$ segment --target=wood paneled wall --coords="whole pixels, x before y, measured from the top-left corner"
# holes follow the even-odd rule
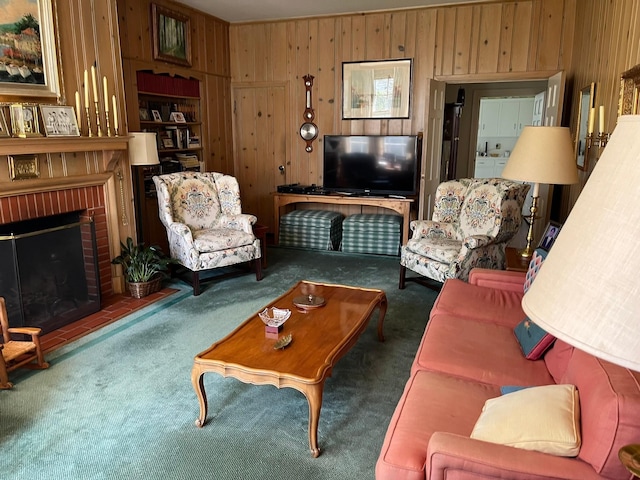
[[[640,63],[640,3],[636,0],[580,0],[580,6],[576,15],[576,30],[573,67],[573,87],[570,123],[572,132],[575,136],[578,108],[579,90],[593,82],[596,83],[596,105],[603,105],[605,112],[605,130],[610,133],[615,128],[617,116],[621,73]],[[575,202],[596,162],[597,155],[591,156],[588,170],[580,173],[580,183],[570,188],[563,200],[563,211],[567,213]]]
[[[178,3],[165,0],[117,0],[118,7],[120,34],[128,108],[128,120],[130,131],[139,130],[137,101],[136,70],[147,70],[201,80],[201,113],[203,125],[203,157],[207,170],[233,173],[231,105],[230,96],[229,37],[228,23]],[[151,28],[151,2],[160,5],[188,16],[190,20],[191,32],[192,67],[185,67],[153,59]]]
[[[479,4],[419,9],[230,25],[231,84],[262,84],[277,82],[288,84],[286,153],[288,165],[287,182],[322,183],[322,137],[326,134],[416,134],[426,128],[427,79],[438,79],[454,83],[478,81],[504,81],[546,78],[560,70],[567,70],[571,67],[576,5],[576,0],[534,0],[506,1]],[[345,121],[341,119],[341,93],[342,62],[413,57],[413,92],[410,118],[406,120],[361,120]],[[305,144],[298,135],[305,99],[302,75],[315,75],[313,96],[320,136],[312,153],[305,152]]]

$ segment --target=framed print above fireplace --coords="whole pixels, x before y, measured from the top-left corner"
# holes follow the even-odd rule
[[[52,6],[51,0],[7,0],[1,3],[0,12],[3,17],[4,30],[0,35],[0,43],[3,49],[0,54],[0,95],[51,97],[60,97],[60,91]],[[10,57],[6,54],[10,49]]]
[[[388,60],[357,62],[346,62],[342,64],[343,80],[342,84],[343,94],[343,119],[376,119],[409,118],[410,99],[411,95],[412,59],[400,59],[398,60]]]

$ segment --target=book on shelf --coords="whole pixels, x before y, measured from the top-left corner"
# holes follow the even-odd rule
[[[201,146],[200,139],[198,135],[190,135],[189,138],[188,144],[188,148],[198,148]]]
[[[176,156],[178,160],[181,164],[184,169],[188,169],[199,168],[200,164],[198,156],[194,154],[182,153],[177,153]]]

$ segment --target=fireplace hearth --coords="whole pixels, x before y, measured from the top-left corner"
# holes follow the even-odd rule
[[[42,328],[43,334],[52,331],[100,310],[100,283],[97,254],[95,226],[92,218],[79,211],[66,213],[0,225],[0,296],[5,297],[10,326],[30,326]]]

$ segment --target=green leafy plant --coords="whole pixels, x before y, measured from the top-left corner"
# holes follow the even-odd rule
[[[155,246],[145,246],[143,242],[135,246],[132,238],[128,237],[125,244],[121,242],[121,254],[112,260],[111,264],[117,264],[122,265],[124,275],[128,283],[137,283],[150,281],[156,274],[165,272],[171,263],[175,263],[172,259],[164,255],[159,247]]]

